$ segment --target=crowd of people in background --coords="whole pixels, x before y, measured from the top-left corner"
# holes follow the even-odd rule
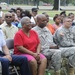
[[[0,7],[0,41],[0,60],[2,64],[2,75],[9,75],[9,69],[8,71],[9,65],[16,65],[20,66],[21,73],[19,74],[24,75],[43,75],[45,74],[45,70],[48,65],[49,70],[52,66],[56,75],[60,75],[61,65],[63,59],[61,58],[66,58],[68,63],[69,68],[68,75],[74,75],[75,61],[75,17],[74,13],[69,13],[67,16],[66,11],[63,11],[59,14],[55,14],[53,18],[54,23],[52,25],[49,21],[49,17],[50,17],[47,12],[43,12],[40,14],[38,14],[38,9],[36,8],[32,8],[31,11],[27,10],[23,10],[23,9],[19,7],[15,9],[13,8],[11,8],[8,12],[4,13],[2,10],[2,7]],[[10,55],[9,50],[6,45],[6,42],[4,42],[8,39],[13,39],[14,41],[14,54],[12,55]]]

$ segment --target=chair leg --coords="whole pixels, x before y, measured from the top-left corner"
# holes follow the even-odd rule
[[[13,66],[15,71],[17,75],[19,75],[19,74],[15,66]]]

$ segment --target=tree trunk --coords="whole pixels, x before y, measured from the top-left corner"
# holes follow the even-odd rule
[[[59,8],[59,0],[54,0],[54,5],[53,10],[58,10]]]

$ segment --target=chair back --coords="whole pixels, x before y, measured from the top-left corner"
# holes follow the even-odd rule
[[[8,48],[10,51],[9,51],[11,55],[14,53],[14,39],[6,39],[6,44]]]
[[[14,39],[6,39],[6,44],[9,49],[13,49],[14,47]]]

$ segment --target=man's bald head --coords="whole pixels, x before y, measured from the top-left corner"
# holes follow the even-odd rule
[[[38,14],[37,17],[37,22],[43,18],[45,18],[47,17],[43,14]]]
[[[42,28],[46,26],[47,24],[47,19],[45,15],[43,14],[38,14],[37,17],[37,22],[38,26]]]

